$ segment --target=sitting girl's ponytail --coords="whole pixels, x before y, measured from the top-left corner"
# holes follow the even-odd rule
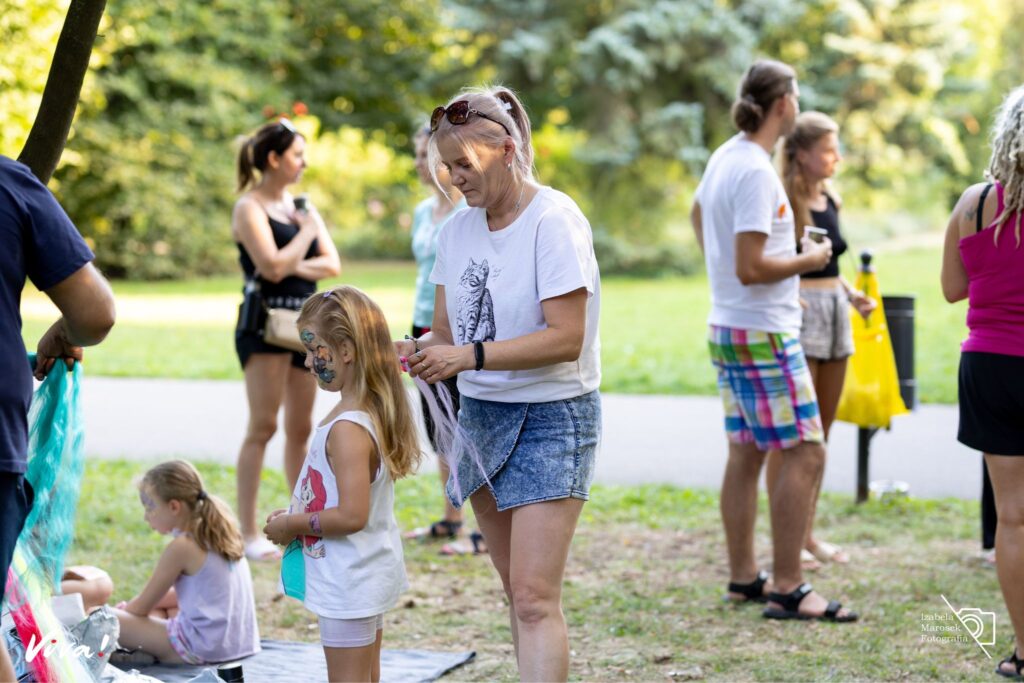
[[[144,475],[142,485],[148,488],[165,503],[176,499],[191,511],[191,535],[199,547],[206,551],[216,552],[232,562],[243,558],[243,543],[238,525],[229,508],[223,500],[206,492],[200,474],[191,463],[181,460],[174,460],[155,466]]]

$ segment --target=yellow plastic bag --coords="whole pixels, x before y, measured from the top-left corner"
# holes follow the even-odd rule
[[[836,419],[855,424],[861,427],[888,427],[893,416],[909,413],[900,394],[898,375],[890,337],[876,276],[873,272],[859,272],[855,286],[878,302],[878,307],[865,319],[851,307],[850,312],[855,351],[848,364],[844,386],[837,412]]]

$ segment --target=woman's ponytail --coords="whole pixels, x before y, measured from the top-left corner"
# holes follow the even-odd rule
[[[237,192],[244,192],[255,180],[253,157],[254,138],[244,138],[239,150],[237,158],[237,182],[238,180]]]

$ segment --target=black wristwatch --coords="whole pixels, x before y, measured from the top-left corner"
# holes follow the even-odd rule
[[[475,370],[479,371],[483,369],[485,360],[483,341],[474,341]]]

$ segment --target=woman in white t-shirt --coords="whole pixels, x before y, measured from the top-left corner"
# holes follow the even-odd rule
[[[431,281],[437,285],[432,331],[415,341],[395,343],[413,374],[432,384],[457,374],[461,403],[457,423],[477,455],[454,463],[447,491],[456,507],[469,498],[512,607],[510,615],[521,678],[532,680],[567,680],[569,652],[567,630],[561,606],[561,587],[570,543],[590,485],[601,423],[598,325],[600,301],[600,280],[589,223],[569,196],[534,182],[530,124],[521,103],[510,90],[499,88],[464,91],[431,117],[430,169],[443,165],[469,206],[452,217],[441,232]]]

